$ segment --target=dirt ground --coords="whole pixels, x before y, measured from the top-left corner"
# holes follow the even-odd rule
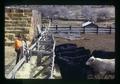
[[[81,34],[81,38],[80,38],[76,40],[72,40],[61,38],[56,38],[56,41],[57,45],[65,43],[72,43],[77,44],[78,47],[84,47],[91,50],[91,51],[96,50],[100,50],[111,51],[115,51],[115,34],[113,33],[111,34],[97,34],[99,35],[95,34]]]

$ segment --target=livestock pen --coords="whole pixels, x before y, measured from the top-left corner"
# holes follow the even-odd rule
[[[103,58],[109,57],[111,56],[112,58],[115,58],[115,54],[112,54],[112,53],[115,53],[115,33],[109,34],[105,34],[105,33],[103,34],[81,34],[81,37],[79,39],[75,40],[71,40],[60,37],[56,37],[55,40],[56,38],[56,45],[66,44],[67,43],[71,43],[75,44],[79,47],[83,47],[90,50],[91,54],[93,53],[91,52],[97,52],[98,54],[99,55],[95,54],[96,56],[100,56],[102,57],[103,55]],[[103,79],[103,78],[98,75],[97,76],[96,74],[94,78],[93,75],[89,74],[88,77],[88,79]],[[105,79],[114,79],[114,75],[107,75]],[[111,54],[110,53],[111,52],[112,52]],[[114,56],[112,56],[110,55],[112,55]]]
[[[114,17],[109,23],[108,19],[102,22],[106,25],[98,26],[90,27],[81,26],[81,24],[85,22],[86,19],[79,16],[81,18],[71,19],[70,20],[70,16],[67,20],[59,20],[61,18],[58,18],[58,20],[54,20],[56,18],[49,19],[49,17],[47,18],[49,23],[50,21],[51,23],[48,30],[43,26],[45,22],[40,18],[43,18],[41,12],[39,7],[37,7],[31,6],[27,8],[34,9],[28,12],[31,12],[27,14],[20,10],[15,15],[14,13],[18,11],[8,11],[11,13],[10,14],[5,13],[5,23],[5,28],[7,33],[5,37],[6,43],[10,38],[13,42],[13,37],[18,32],[15,32],[16,30],[22,33],[25,32],[24,28],[32,29],[31,30],[29,36],[32,40],[31,47],[23,47],[23,57],[14,67],[11,62],[6,66],[5,67],[5,77],[10,79],[11,78],[15,79],[19,78],[34,79],[57,79],[55,76],[55,71],[58,72],[56,73],[61,72],[61,74],[62,78],[59,76],[60,79],[67,79],[71,78],[75,79],[90,79],[90,74],[85,73],[89,70],[86,69],[85,63],[89,57],[93,54],[99,57],[107,57],[107,55],[103,53],[104,52],[110,52],[114,53],[115,51],[115,36]],[[11,55],[8,54],[12,52],[10,51],[14,51],[13,47],[11,48],[5,47],[5,57],[7,60],[5,59],[5,63],[6,65],[6,61],[12,61],[10,58],[14,57],[15,59],[15,53]],[[57,53],[55,49],[59,46],[63,45],[62,50],[58,49]],[[60,71],[55,70],[57,63],[60,70]],[[67,48],[66,45],[71,44],[75,45],[74,48],[69,45]],[[10,65],[12,66],[10,70],[11,71],[7,71]],[[14,23],[14,20],[18,20],[18,24]],[[103,51],[102,54],[101,56],[100,52],[96,54],[99,51]],[[47,12],[48,17],[50,14],[50,9],[48,14]],[[16,28],[16,26],[20,26],[20,28]],[[10,25],[9,22],[13,22]],[[98,21],[94,24],[99,23]],[[114,11],[113,13],[113,18],[114,16]],[[26,21],[24,23],[24,20],[28,20]],[[75,16],[78,13],[76,12]],[[24,9],[24,5],[22,8]],[[15,8],[17,7],[13,7],[13,9]],[[61,9],[59,10],[63,10],[65,9]],[[67,15],[69,14],[65,14],[63,15]],[[21,20],[22,18],[23,16],[23,20]],[[54,5],[53,10],[55,7]],[[12,25],[12,27],[9,26]],[[6,52],[9,51],[9,53]],[[48,10],[47,8],[46,11]],[[11,16],[12,13],[13,15]],[[21,17],[19,16],[22,15]],[[18,16],[17,18],[15,17]],[[64,16],[63,19],[65,18]],[[109,27],[107,26],[110,25]],[[61,71],[66,71],[64,72]]]

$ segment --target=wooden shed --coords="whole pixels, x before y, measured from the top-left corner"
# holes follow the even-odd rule
[[[83,22],[82,27],[91,28],[95,28],[99,26],[94,23],[95,22],[88,21],[84,23]]]
[[[98,27],[99,26],[94,23],[94,22],[88,21],[82,24],[83,31],[85,34],[85,32],[89,33],[93,33],[97,32]]]

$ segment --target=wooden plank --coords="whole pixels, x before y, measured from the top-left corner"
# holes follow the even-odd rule
[[[37,41],[28,49],[33,49],[36,45],[38,41],[39,41],[44,37],[42,36],[38,38]],[[40,34],[42,35],[47,31],[44,31]]]
[[[32,52],[32,55],[38,55],[42,54],[43,55],[47,55],[51,54],[51,52],[43,50],[39,51],[38,50],[34,50],[30,52]]]
[[[50,28],[50,31],[54,33],[57,32],[70,32],[70,31],[69,27],[58,27],[58,30],[55,29],[55,27],[51,27],[53,28]],[[75,32],[84,32],[84,28],[78,27],[72,27],[71,30]],[[98,31],[99,33],[99,30],[104,30],[102,31],[106,30],[105,31],[109,30],[109,28],[103,27],[97,27],[99,28]],[[97,29],[95,28],[86,28],[85,31],[86,33],[87,31],[86,30],[95,30],[97,33]],[[114,30],[116,29],[114,28],[110,28]]]
[[[48,45],[53,44],[49,42],[45,42],[47,43],[40,43],[40,45]]]
[[[53,35],[52,35],[54,42],[53,49],[52,53],[53,51],[52,63],[51,71],[50,76],[50,78],[53,78],[54,68],[55,56],[55,50],[56,42]]]
[[[11,72],[10,72],[6,78],[8,78],[8,79],[13,77],[13,73],[17,73],[16,72],[21,66],[25,61],[25,55],[16,65]]]
[[[47,65],[41,70],[32,77],[34,78],[36,77],[41,73],[49,66],[50,66],[50,63],[49,65]]]
[[[68,32],[73,33],[83,32],[83,30],[81,31],[71,30],[73,31],[64,30],[60,30],[62,31],[51,31],[49,32],[56,33],[54,32],[63,33],[70,33]],[[95,32],[96,34],[97,30],[93,30],[89,29],[87,30],[86,28],[85,32]],[[108,29],[99,29],[98,32],[101,31],[106,32],[111,30]],[[112,32],[114,31],[116,30],[112,30]]]
[[[37,25],[38,33],[40,34],[41,33],[41,29],[40,25]]]
[[[71,32],[81,32],[78,30],[56,30],[58,31],[54,30],[56,31],[52,30],[52,31],[50,29],[50,32],[66,32],[66,33]]]
[[[31,45],[29,49],[31,50],[36,46],[37,42],[38,41],[42,38],[40,37],[32,46]]]
[[[40,64],[42,65],[48,60],[51,58],[51,55]]]

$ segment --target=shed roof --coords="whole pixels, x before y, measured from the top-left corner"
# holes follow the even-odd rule
[[[84,23],[83,22],[82,27],[83,27],[88,25],[92,23],[92,22],[89,21]]]
[[[93,22],[89,21],[88,21],[84,23],[83,22],[82,27],[83,27],[87,26],[91,24],[95,24]]]

